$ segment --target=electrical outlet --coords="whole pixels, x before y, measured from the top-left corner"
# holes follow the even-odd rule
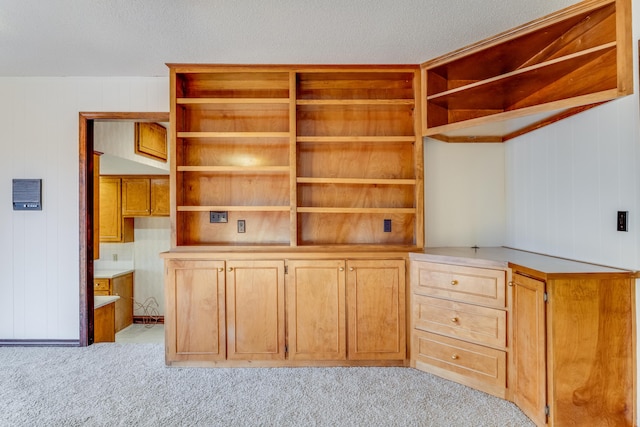
[[[628,211],[618,211],[617,214],[617,231],[621,231],[626,232],[628,231]]]
[[[245,220],[238,220],[237,223],[237,232],[240,233],[245,233]]]
[[[391,232],[392,230],[392,220],[390,219],[384,219],[383,222],[383,231],[386,232]]]
[[[210,211],[210,223],[227,223],[228,221],[228,212],[226,211]]]

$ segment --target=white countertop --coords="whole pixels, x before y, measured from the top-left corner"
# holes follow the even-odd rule
[[[94,272],[94,278],[99,279],[111,279],[134,272],[134,269],[95,269]]]
[[[120,296],[112,295],[108,296],[94,296],[94,310],[103,306],[113,303],[119,299],[120,299]]]

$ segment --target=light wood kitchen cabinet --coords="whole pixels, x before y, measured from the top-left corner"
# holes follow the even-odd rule
[[[227,359],[232,360],[283,360],[285,356],[285,326],[284,261],[256,261],[235,260],[227,261],[226,286],[227,344]]]
[[[121,187],[122,183],[120,178],[114,177],[100,176],[100,200],[99,204],[100,226],[100,242],[112,242],[119,243],[132,242],[134,234],[133,218],[123,218],[122,210]]]
[[[470,386],[502,398],[507,397],[507,323],[509,314],[507,309],[506,276],[505,270],[443,264],[411,260],[412,319],[411,364],[417,368]]]
[[[116,295],[121,297],[114,303],[115,309],[115,332],[119,332],[133,323],[133,303],[134,273],[129,273],[120,275],[110,278],[94,278],[94,296],[99,296]]]
[[[130,177],[122,177],[122,214],[126,217],[155,216],[169,216],[169,177],[142,178]]]
[[[353,360],[404,360],[406,356],[405,283],[405,260],[347,260],[347,279],[346,283],[347,301],[348,359]]]
[[[225,261],[205,260],[166,260],[165,297],[166,302],[165,315],[165,336],[166,360],[168,364],[185,361],[197,362],[226,360],[225,274]]]
[[[290,260],[288,264],[288,274],[286,286],[288,347],[289,358],[293,360],[345,360],[347,355],[346,350],[346,279],[345,270],[346,262],[342,260]]]
[[[513,272],[514,352],[514,401],[538,426],[596,425],[635,426],[635,375],[634,326],[635,280],[629,273],[575,274],[545,274],[517,265],[512,265]]]

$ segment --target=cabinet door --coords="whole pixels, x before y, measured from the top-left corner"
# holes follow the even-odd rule
[[[122,226],[121,205],[121,200],[120,196],[121,188],[121,180],[118,178],[100,177],[100,193],[99,212],[100,220],[99,229],[100,241],[105,242],[117,242],[121,241]]]
[[[281,360],[285,358],[284,283],[284,261],[228,261],[227,266],[227,297],[226,301],[227,319],[227,359],[254,360]]]
[[[150,207],[150,214],[153,216],[169,216],[170,212],[169,179],[167,178],[152,178],[150,181],[150,190],[151,194]]]
[[[546,322],[544,297],[545,283],[516,273],[513,277],[512,312],[513,316],[514,394],[514,403],[530,418],[538,425],[544,425],[546,421],[545,409],[546,401],[546,361],[545,328]]]
[[[93,217],[93,259],[95,260],[100,258],[100,215],[100,157],[102,153],[94,151],[93,158],[93,211],[92,209]]]
[[[289,262],[286,287],[287,309],[287,326],[289,358],[300,360],[346,360],[345,274],[345,260],[301,260]]]
[[[122,216],[148,216],[150,213],[150,186],[149,179],[145,178],[122,178]]]
[[[347,273],[348,353],[348,358],[352,360],[395,360],[404,359],[406,355],[405,288],[405,260],[395,260],[355,261],[351,260],[347,264],[348,269]]]
[[[167,260],[166,265],[165,298],[165,333],[166,359],[167,363],[179,361],[211,361],[224,360],[226,355],[225,312],[225,288],[224,261]]]

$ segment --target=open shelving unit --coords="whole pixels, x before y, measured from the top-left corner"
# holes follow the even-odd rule
[[[170,65],[172,86],[172,126],[175,155],[173,193],[175,197],[174,246],[283,246],[351,246],[416,248],[423,246],[422,193],[422,146],[420,126],[420,75],[418,66],[268,66]],[[210,223],[210,211],[226,211],[228,223]],[[245,220],[246,232],[239,233],[236,226],[238,220]]]
[[[451,142],[501,142],[608,101],[633,92],[631,46],[631,8],[629,0],[594,0],[583,2],[473,45],[421,64],[425,85],[423,135]]]

